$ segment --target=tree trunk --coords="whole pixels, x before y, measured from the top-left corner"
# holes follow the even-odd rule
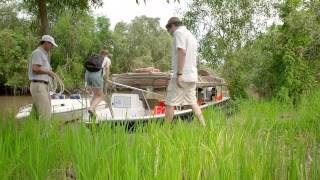
[[[49,27],[47,13],[46,0],[38,0],[39,15],[40,19],[40,34],[41,36],[49,33]]]
[[[15,86],[13,86],[13,95],[16,96],[17,94],[17,87]]]

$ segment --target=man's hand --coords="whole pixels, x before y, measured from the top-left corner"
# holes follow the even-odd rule
[[[108,83],[112,85],[113,82],[111,80],[107,80]]]
[[[32,67],[32,71],[39,74],[48,74],[50,77],[55,78],[53,77],[57,75],[52,71],[42,67],[42,66],[37,64],[33,64]]]
[[[182,83],[181,85],[182,80],[182,76],[180,75],[178,75],[176,81],[177,86],[180,88],[182,88]]]
[[[55,79],[54,78],[56,75],[53,71],[49,70],[48,69],[48,74],[51,78]]]

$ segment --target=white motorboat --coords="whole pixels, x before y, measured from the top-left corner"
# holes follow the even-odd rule
[[[86,111],[83,116],[83,122],[88,123],[115,122],[128,122],[143,121],[164,119],[165,113],[165,103],[163,100],[166,95],[157,93],[151,90],[156,88],[162,90],[161,92],[165,92],[165,89],[171,76],[167,73],[128,73],[124,74],[114,74],[112,79],[116,81],[112,81],[113,89],[118,89],[118,91],[129,89],[134,90],[130,93],[113,93],[109,105],[100,107],[96,109],[94,117],[90,117]],[[214,78],[210,76],[202,76],[197,84],[197,93],[198,103],[202,110],[211,106],[223,104],[229,100],[230,98],[223,79]],[[179,106],[175,108],[174,115],[175,117],[188,115],[192,113],[192,109],[185,109]],[[149,100],[156,100],[159,102],[157,105],[149,103]],[[133,87],[126,84],[135,85]],[[133,92],[139,93],[137,94],[131,93]],[[125,84],[118,83],[120,82],[125,83]],[[141,87],[139,89],[135,86]]]
[[[101,106],[96,109],[95,113],[95,117],[91,118],[87,112],[83,115],[83,122],[89,124],[93,123],[112,122],[130,122],[141,121],[156,120],[163,119],[165,115],[165,107],[163,103],[157,106],[151,107],[137,94],[113,93],[111,98],[111,102],[110,107],[106,106]],[[199,107],[202,109],[208,108],[208,107],[224,103],[230,99],[229,97],[222,97],[217,99],[213,99],[212,101],[205,102]],[[192,113],[192,109],[182,109],[182,107],[177,107],[174,111],[175,117],[184,116]]]
[[[127,84],[138,86],[139,88],[123,84],[113,81],[111,88],[119,92],[118,93],[112,93],[110,101],[102,101],[96,108],[94,117],[90,117],[86,109],[90,106],[90,99],[80,97],[73,99],[51,99],[53,118],[58,118],[64,120],[65,122],[78,119],[85,123],[115,122],[156,120],[164,118],[165,114],[165,104],[162,100],[165,98],[164,94],[160,94],[152,91],[157,88],[158,91],[164,92],[169,80],[171,76],[169,73],[164,73],[158,72],[156,73],[136,73],[114,74],[112,79],[117,81],[124,82]],[[199,76],[199,82],[197,82],[197,89],[198,103],[202,109],[215,105],[222,104],[229,100],[227,89],[223,90],[225,84],[223,79],[206,75]],[[30,115],[32,108],[31,104],[21,108],[16,117],[18,119],[24,119]],[[184,109],[184,107],[177,107],[173,114],[176,116],[184,116],[189,114],[193,111],[190,109]],[[148,102],[151,100],[157,100],[160,104],[152,104]],[[134,90],[131,93],[120,92],[121,90],[125,90],[127,92],[128,89]],[[58,79],[62,87],[63,87],[63,83]],[[132,93],[133,92],[138,92],[138,94]]]
[[[88,98],[83,98],[79,97],[81,98],[71,99],[53,99],[51,100],[51,104],[52,110],[51,108],[52,115],[54,119],[60,119],[64,121],[65,122],[83,118],[82,117],[82,116],[86,110],[90,105],[90,99]],[[18,120],[22,120],[26,118],[31,115],[30,114],[32,109],[32,104],[28,104],[28,105],[21,107],[18,112],[16,116],[17,121]],[[105,101],[103,101],[97,106],[100,107],[105,106]]]

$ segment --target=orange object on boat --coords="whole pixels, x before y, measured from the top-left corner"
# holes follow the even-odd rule
[[[163,114],[165,113],[165,107],[163,106],[155,106],[153,112],[154,115]]]
[[[159,106],[163,106],[164,108],[165,104],[165,100],[164,102],[163,100],[159,102]]]
[[[165,106],[165,101],[160,101],[158,106],[155,106],[153,112],[154,115],[160,114],[164,114],[166,109]]]
[[[217,96],[215,96],[215,101],[219,101],[223,99],[223,96],[221,95]]]
[[[205,104],[204,100],[202,99],[198,99],[197,101],[198,105],[202,105]]]

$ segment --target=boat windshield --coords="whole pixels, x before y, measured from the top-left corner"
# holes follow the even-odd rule
[[[131,97],[125,96],[114,96],[113,103],[113,107],[116,108],[131,108]]]

